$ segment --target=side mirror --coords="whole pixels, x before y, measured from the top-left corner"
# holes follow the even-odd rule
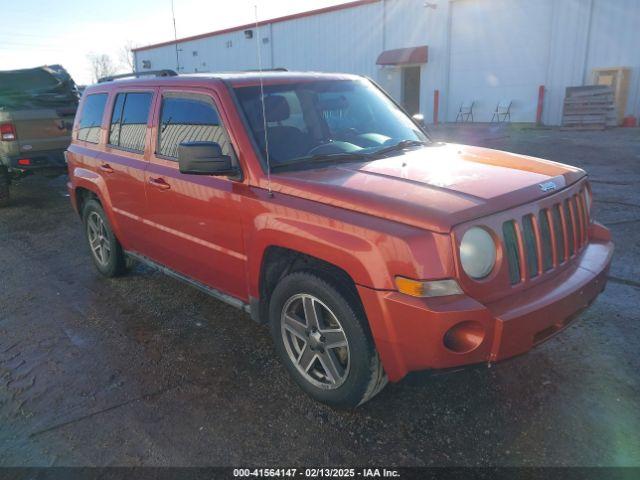
[[[424,115],[421,113],[417,113],[412,116],[412,118],[413,120],[422,126],[424,126]]]
[[[184,174],[200,175],[223,176],[234,175],[238,173],[238,169],[232,165],[232,161],[230,156],[222,154],[222,150],[219,144],[215,142],[201,141],[196,142],[183,142],[178,147],[178,160],[180,172]]]

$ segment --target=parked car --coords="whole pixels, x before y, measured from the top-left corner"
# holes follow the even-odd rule
[[[64,68],[58,65],[10,71],[0,71],[0,206],[7,206],[10,197],[9,188],[12,180],[36,172],[54,176],[66,173],[64,153],[71,140],[71,130],[78,103],[78,94],[74,82]]]
[[[77,116],[68,153],[70,199],[82,218],[93,261],[101,274],[111,277],[125,273],[128,256],[147,263],[249,313],[255,321],[269,325],[278,354],[294,380],[313,398],[334,406],[354,407],[372,398],[388,381],[398,381],[411,371],[499,361],[525,352],[562,329],[604,289],[613,249],[609,231],[591,218],[592,194],[585,172],[567,165],[489,149],[436,142],[387,95],[368,79],[350,75],[279,72],[258,74],[249,72],[110,81],[87,87]]]

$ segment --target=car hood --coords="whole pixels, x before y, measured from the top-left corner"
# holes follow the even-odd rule
[[[540,199],[576,182],[586,174],[583,170],[559,163],[491,149],[461,145],[439,143],[424,148],[408,150],[396,156],[358,163],[344,163],[321,168],[279,173],[272,175],[272,188],[283,193],[439,232],[448,232],[455,225]]]

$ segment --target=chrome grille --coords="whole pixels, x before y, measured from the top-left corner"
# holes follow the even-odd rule
[[[521,276],[520,272],[518,240],[514,222],[512,221],[508,221],[503,224],[503,237],[507,260],[508,261],[510,281],[512,285],[520,282]]]
[[[538,263],[538,249],[534,227],[534,215],[527,215],[522,218],[522,219],[525,253],[525,257],[528,270],[529,278],[534,278],[539,274]]]
[[[561,262],[565,257],[565,235],[563,225],[564,224],[562,215],[559,204],[555,204],[551,209],[552,213],[553,231],[555,239],[556,255],[555,264]]]
[[[509,269],[510,284],[516,284],[534,278],[560,265],[579,253],[587,243],[589,219],[585,201],[585,191],[581,191],[562,201],[541,210],[536,215],[528,214],[517,220],[509,220],[503,223],[503,238],[505,251]]]
[[[572,256],[575,252],[575,224],[570,204],[569,199],[564,201],[564,224],[566,228],[568,238],[568,242],[569,256]]]
[[[545,272],[551,269],[553,265],[552,240],[549,219],[550,212],[547,210],[541,210],[538,215],[538,219],[540,227],[540,232],[542,255],[542,267]]]

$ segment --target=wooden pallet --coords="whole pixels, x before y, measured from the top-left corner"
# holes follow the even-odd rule
[[[616,126],[616,113],[613,90],[607,86],[594,85],[595,86],[567,87],[564,103],[562,122],[563,129],[577,129],[600,130],[604,129],[608,126]]]

